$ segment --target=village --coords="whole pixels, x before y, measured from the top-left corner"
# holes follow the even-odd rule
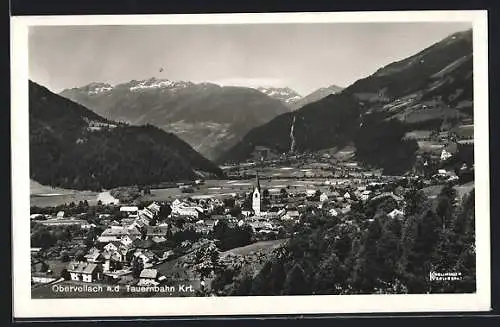
[[[69,206],[67,210],[32,212],[32,291],[46,296],[53,285],[60,284],[80,285],[87,284],[130,286],[170,286],[181,270],[184,280],[199,280],[198,290],[205,288],[203,279],[193,271],[193,263],[173,263],[208,244],[207,239],[216,243],[221,252],[259,242],[284,241],[290,237],[295,224],[299,224],[305,212],[316,212],[342,220],[352,207],[361,203],[379,202],[390,197],[396,205],[387,215],[404,219],[405,195],[412,188],[423,189],[429,197],[434,197],[446,183],[468,191],[473,187],[473,166],[461,161],[458,169],[446,168],[457,152],[457,143],[449,143],[434,150],[431,154],[420,154],[421,166],[405,176],[384,176],[380,170],[362,168],[352,158],[352,151],[339,151],[333,156],[327,153],[291,155],[284,158],[268,157],[264,149],[259,158],[250,163],[226,167],[227,185],[234,187],[233,192],[224,193],[221,188],[209,188],[213,191],[198,195],[194,190],[206,183],[202,180],[174,185],[180,191],[175,199],[150,199],[138,204],[115,201],[94,206],[85,203]],[[413,132],[420,142],[429,142],[434,135]],[[469,138],[463,136],[461,142],[468,142]],[[238,184],[243,178],[251,182]],[[431,172],[425,171],[428,166],[433,167]]]

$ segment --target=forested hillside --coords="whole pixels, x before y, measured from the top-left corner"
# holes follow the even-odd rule
[[[275,251],[274,258],[266,263],[260,272],[254,276],[237,270],[219,277],[217,285],[226,285],[218,290],[222,295],[248,295],[367,294],[383,294],[468,293],[475,292],[475,246],[474,191],[461,200],[456,198],[456,191],[447,185],[435,200],[429,199],[420,191],[411,191],[406,197],[405,218],[390,218],[387,214],[397,206],[392,200],[386,200],[375,204],[357,205],[347,215],[332,218],[320,213],[309,211],[298,225],[294,235],[285,246]],[[456,280],[430,280],[430,273],[458,273]]]
[[[187,144],[171,133],[167,133],[153,126],[129,126],[112,122],[75,103],[50,92],[45,88],[30,81],[29,89],[30,147],[30,177],[41,184],[67,188],[97,190],[119,186],[136,184],[141,185],[181,179],[193,179],[205,174],[221,175],[219,168],[196,152]]]

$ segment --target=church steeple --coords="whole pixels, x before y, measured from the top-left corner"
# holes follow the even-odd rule
[[[253,209],[256,216],[259,216],[261,212],[261,194],[260,183],[257,171],[256,177],[256,181],[255,186],[252,197],[252,209]]]

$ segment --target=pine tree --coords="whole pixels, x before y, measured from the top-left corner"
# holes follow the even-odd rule
[[[286,295],[306,295],[310,294],[310,288],[308,283],[305,278],[305,274],[303,269],[299,264],[295,264],[287,275],[284,285],[283,294]]]
[[[439,219],[433,211],[429,209],[424,214],[417,218],[413,217],[405,226],[403,241],[403,261],[404,277],[407,283],[409,293],[424,293],[429,291],[428,277],[432,268],[431,264],[433,252],[439,239],[440,224]]]
[[[370,225],[366,233],[362,242],[362,245],[357,256],[355,267],[354,266],[353,286],[362,293],[372,293],[377,286],[378,288],[378,280],[380,277],[380,273],[381,269],[377,255],[377,242],[382,234],[382,228],[378,219],[375,219]]]

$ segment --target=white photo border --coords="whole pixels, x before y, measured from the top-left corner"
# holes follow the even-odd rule
[[[205,14],[173,15],[117,15],[83,16],[11,16],[11,85],[12,95],[11,112],[12,182],[13,318],[56,318],[166,316],[274,315],[291,314],[323,314],[409,312],[457,312],[490,310],[490,226],[488,84],[488,51],[487,12],[483,10],[464,11],[411,11],[369,12],[304,13]],[[30,214],[28,84],[28,31],[30,26],[55,25],[138,25],[213,24],[352,23],[356,22],[471,22],[473,34],[475,171],[476,273],[477,292],[473,294],[377,295],[250,296],[246,297],[137,298],[75,299],[32,299],[30,285],[30,223],[28,218]]]

